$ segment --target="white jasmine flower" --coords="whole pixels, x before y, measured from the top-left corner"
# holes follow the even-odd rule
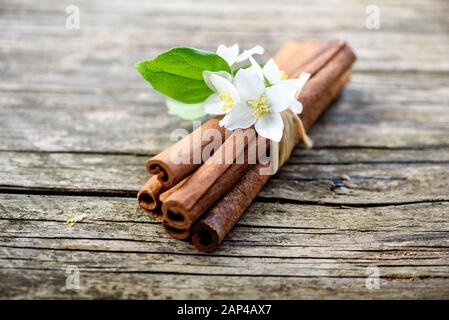
[[[296,101],[295,97],[297,89],[293,82],[286,81],[282,81],[270,87],[265,87],[264,79],[254,72],[254,70],[240,69],[237,73],[234,80],[240,99],[219,123],[229,130],[234,130],[238,128],[244,129],[254,125],[256,131],[260,136],[279,142],[282,136],[284,125],[280,113],[291,106],[293,100]]]
[[[268,60],[262,68],[251,56],[250,58],[251,66],[249,69],[250,71],[255,73],[270,85],[274,85],[281,84],[289,87],[296,92],[303,83],[300,79],[288,79],[286,73],[282,71],[272,58]],[[296,96],[293,96],[290,105],[290,109],[297,114],[301,113],[303,108],[301,103],[296,99]]]
[[[230,65],[228,66],[232,66],[236,63],[239,63],[244,61],[256,54],[264,54],[264,48],[260,46],[256,46],[248,50],[244,50],[243,53],[239,54],[239,47],[237,43],[232,46],[228,47],[224,45],[220,45],[217,49],[216,53],[226,61]]]
[[[203,77],[205,82],[208,86],[214,93],[212,94],[204,101],[203,106],[205,112],[209,114],[218,115],[222,115],[228,113],[232,108],[235,104],[241,102],[241,98],[237,89],[232,82],[233,81],[232,76],[228,73],[223,71],[217,72],[203,71]]]
[[[262,77],[266,77],[265,78],[271,86],[280,82],[289,79],[284,71],[280,70],[279,66],[276,64],[272,58],[267,61],[263,67],[263,68],[253,59],[255,58],[250,57],[249,59],[251,63],[252,70]]]

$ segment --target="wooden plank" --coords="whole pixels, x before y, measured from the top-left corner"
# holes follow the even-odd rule
[[[427,149],[423,148],[411,149],[391,149],[386,147],[382,148],[356,148],[332,147],[304,149],[299,145],[294,150],[288,162],[290,164],[320,164],[335,165],[362,164],[396,164],[431,163],[447,163],[449,160],[449,148],[431,148]]]
[[[78,1],[78,5],[85,16],[83,20],[88,26],[101,24],[119,18],[119,14],[124,15],[134,14],[137,18],[133,22],[139,25],[160,27],[160,26],[177,28],[179,22],[190,25],[194,19],[200,23],[206,21],[210,22],[213,28],[219,29],[217,23],[212,24],[218,17],[227,22],[235,22],[230,27],[237,25],[261,25],[265,22],[269,22],[274,28],[283,26],[288,31],[288,26],[302,23],[310,29],[316,26],[327,27],[332,26],[336,27],[359,24],[364,22],[365,14],[365,8],[369,5],[364,1],[316,1],[312,4],[287,1],[279,1],[274,4],[268,1],[229,1],[221,3],[212,3],[205,1],[177,1],[168,3],[161,1],[154,1],[150,3],[114,1],[112,5],[103,1],[94,6],[87,1]],[[438,21],[432,20],[428,21],[424,18],[445,18],[443,11],[448,6],[440,1],[415,2],[399,1],[395,3],[384,1],[379,1],[375,3],[383,10],[382,15],[385,26],[389,29],[396,27],[403,33],[419,30],[423,32],[439,26]],[[55,1],[52,6],[40,6],[29,1],[22,1],[16,2],[4,1],[3,12],[5,19],[18,18],[24,23],[30,15],[36,20],[40,18],[46,18],[43,23],[50,24],[59,17],[59,22],[63,18],[60,14],[65,5]],[[270,30],[265,23],[264,30]],[[417,29],[410,29],[414,24]],[[191,18],[185,21],[181,18]],[[144,16],[152,19],[145,20]],[[299,15],[302,19],[295,19]]]
[[[447,31],[449,27],[444,13],[448,6],[443,2],[410,3],[404,0],[396,3],[381,2],[376,4],[381,10],[381,29],[372,31],[365,28],[366,8],[368,4],[363,1],[345,1],[338,3],[327,1],[312,5],[287,2],[281,3],[257,2],[257,6],[247,3],[211,4],[206,2],[140,3],[116,2],[112,5],[101,2],[94,6],[89,2],[83,1],[78,4],[83,16],[82,33],[65,29],[64,4],[56,3],[50,6],[44,6],[28,1],[18,4],[7,1],[2,9],[0,48],[6,59],[3,68],[11,71],[11,76],[22,74],[35,67],[37,74],[56,68],[72,72],[86,71],[94,65],[103,71],[123,67],[119,74],[125,74],[133,62],[176,45],[186,45],[186,38],[190,45],[214,50],[220,42],[238,42],[245,46],[254,45],[256,41],[264,45],[272,54],[285,40],[292,39],[343,37],[354,46],[360,58],[355,70],[387,71],[422,70],[438,72],[449,70],[447,56],[449,51]],[[7,60],[23,61],[48,61],[41,64],[17,64]],[[132,17],[133,24],[123,23],[124,17]],[[35,45],[39,38],[39,46]]]
[[[447,289],[449,283],[447,279],[428,279],[416,280],[412,278],[387,281],[381,279],[380,286],[384,290],[367,290],[365,286],[366,278],[292,278],[252,277],[201,276],[181,275],[176,276],[163,274],[104,272],[82,272],[80,278],[81,286],[79,291],[65,289],[66,274],[64,267],[57,270],[28,270],[20,269],[20,273],[10,270],[1,270],[1,277],[7,281],[0,283],[0,290],[5,293],[4,298],[25,299],[31,299],[36,298],[36,292],[41,299],[70,298],[79,298],[92,299],[100,297],[110,299],[340,299],[436,299],[447,298],[448,294]],[[7,286],[11,283],[15,284],[12,289]]]
[[[374,205],[449,200],[447,185],[449,178],[449,160],[448,149],[431,150],[421,156],[421,161],[415,158],[416,150],[371,150],[367,153],[358,149],[346,149],[326,150],[308,151],[297,149],[293,158],[268,183],[259,196],[267,200],[286,201],[347,205]],[[147,157],[128,155],[15,152],[2,152],[0,159],[0,188],[6,192],[54,192],[110,194],[134,196],[149,176],[146,172],[144,164]],[[348,175],[351,181],[342,180],[342,175]]]
[[[447,187],[448,175],[447,166],[433,165],[428,166],[424,165],[384,165],[328,166],[316,167],[304,165],[284,166],[277,177],[271,179],[259,195],[261,197],[294,200],[307,203],[314,203],[352,205],[364,205],[389,204],[428,201],[446,200],[448,196]],[[342,181],[342,174],[351,177],[351,182]]]
[[[187,43],[193,31],[154,30],[154,35],[149,35],[147,31],[132,29],[127,31],[120,28],[110,31],[121,35],[111,39],[110,33],[105,34],[100,26],[98,31],[91,36],[76,37],[62,26],[54,28],[62,33],[58,36],[33,34],[37,26],[23,27],[10,31],[9,34],[19,34],[21,40],[9,39],[5,36],[5,40],[0,41],[1,67],[5,70],[5,74],[15,80],[20,79],[20,75],[29,71],[26,66],[35,69],[39,74],[30,74],[30,79],[24,78],[22,81],[39,83],[36,78],[50,72],[55,73],[57,69],[74,76],[78,73],[91,74],[112,73],[119,79],[132,71],[133,62],[151,57],[174,46],[192,46],[214,51],[220,43],[232,43],[237,42],[244,48],[260,44],[266,48],[267,52],[263,59],[268,58],[268,53],[273,54],[285,41],[294,39],[300,41],[313,37],[325,41],[334,38],[346,39],[354,48],[359,59],[355,67],[355,71],[370,72],[426,72],[445,73],[449,72],[449,64],[446,57],[449,51],[448,36],[444,34],[414,34],[404,37],[401,33],[374,31],[358,32],[337,30],[332,32],[327,30],[307,31],[250,32],[224,31],[211,31],[199,33]],[[9,63],[5,61],[44,61],[48,64],[34,66],[27,64]],[[36,38],[41,38],[42,46],[35,46]],[[114,82],[113,78],[103,78],[105,82]],[[205,31],[209,26],[204,26]],[[363,24],[357,27],[363,28]],[[58,45],[64,42],[64,46]]]
[[[320,206],[260,203],[256,201],[230,236],[226,245],[213,255],[226,255],[230,254],[256,256],[296,256],[296,250],[276,251],[293,246],[300,248],[309,255],[320,248],[326,252],[322,257],[334,258],[339,257],[366,257],[366,250],[385,249],[397,250],[415,247],[431,247],[439,239],[442,250],[446,244],[448,223],[444,218],[449,204],[445,202],[362,208],[342,208],[338,206]],[[33,247],[49,246],[53,249],[70,249],[67,245],[76,242],[81,245],[72,249],[96,249],[95,243],[108,242],[108,246],[102,247],[102,251],[172,252],[198,254],[197,250],[184,242],[170,238],[153,218],[147,216],[135,204],[135,199],[56,196],[46,196],[2,194],[1,218],[2,236],[10,239],[9,244],[26,244]],[[82,213],[87,216],[72,229],[65,224],[65,220]],[[333,246],[339,246],[344,252],[329,250]],[[236,247],[243,252],[236,253]],[[358,250],[348,250],[358,246]],[[418,210],[421,214],[415,215]]]
[[[25,87],[15,84],[0,85],[3,91],[0,103],[1,149],[10,150],[127,152],[155,154],[169,144],[169,133],[175,128],[191,128],[191,123],[167,115],[161,97],[149,91],[148,86],[135,75],[141,89],[129,92],[123,88],[115,92],[113,88],[101,88],[97,94],[93,88],[81,87],[72,92],[68,85],[54,87],[50,85]],[[356,74],[341,98],[322,118],[311,131],[311,135],[317,147],[331,146],[360,147],[434,147],[445,146],[449,140],[449,91],[445,89],[449,84],[447,76],[421,75],[405,79],[400,76]]]
[[[341,209],[330,207],[255,203],[227,239],[220,250],[212,254],[202,254],[187,243],[170,238],[158,223],[138,210],[132,199],[108,198],[9,195],[0,195],[1,211],[0,227],[2,240],[0,252],[1,272],[5,279],[0,288],[0,296],[7,297],[122,297],[133,295],[137,298],[156,297],[156,292],[162,297],[192,298],[202,294],[203,298],[250,297],[268,298],[273,297],[295,298],[306,297],[399,297],[447,297],[448,265],[449,224],[445,220],[448,203],[421,204],[372,208]],[[69,265],[79,266],[83,285],[79,292],[61,290],[65,282],[65,268]],[[380,289],[373,292],[364,286],[369,266],[378,266],[381,277]],[[86,218],[71,229],[64,223],[66,219],[80,213],[86,214]],[[290,282],[305,284],[280,291],[279,287]],[[206,289],[226,282],[226,292]],[[400,291],[412,284],[414,294],[403,295]],[[264,289],[254,290],[257,280],[263,278]],[[111,290],[112,286],[120,282],[123,290]],[[45,284],[34,275],[47,275]],[[146,289],[138,282],[145,277]],[[16,284],[13,290],[6,290],[12,283]],[[339,290],[343,282],[348,290]],[[190,287],[197,280],[201,285]]]
[[[78,32],[64,29],[64,5],[56,1],[43,4],[29,0],[3,0],[0,15],[0,257],[0,298],[327,298],[449,298],[449,242],[448,205],[449,153],[448,29],[446,1],[376,1],[381,10],[381,30],[371,31],[364,28],[366,1],[320,0],[299,5],[295,0],[213,3],[201,0],[150,1],[77,1],[82,11],[82,29]],[[168,133],[175,127],[190,128],[190,124],[166,115],[162,97],[150,91],[131,66],[133,62],[153,55],[172,46],[187,44],[213,50],[219,43],[239,43],[245,47],[263,43],[269,56],[287,39],[345,37],[355,48],[359,58],[353,80],[342,97],[310,132],[317,148],[309,150],[296,149],[292,158],[263,191],[217,252],[202,255],[187,243],[168,238],[158,222],[142,213],[132,198],[147,177],[143,162],[168,144]],[[65,268],[73,264],[81,271],[81,291],[65,290]],[[372,266],[380,268],[380,290],[367,290],[365,282]],[[72,229],[65,224],[66,219],[84,213],[87,217]]]
[[[4,298],[25,299],[31,299],[36,298],[36,292],[41,299],[74,298],[88,298],[92,299],[100,297],[110,299],[436,299],[447,298],[448,294],[447,289],[449,283],[447,279],[427,279],[417,280],[413,278],[406,279],[380,280],[380,290],[368,290],[365,286],[366,278],[291,278],[253,277],[241,276],[237,277],[215,276],[168,275],[163,274],[104,272],[82,272],[80,278],[81,286],[79,291],[65,289],[66,276],[64,267],[57,270],[28,270],[20,269],[20,273],[10,270],[1,270],[1,277],[8,281],[0,283],[0,290],[5,293]],[[11,283],[15,284],[13,288],[6,287]]]

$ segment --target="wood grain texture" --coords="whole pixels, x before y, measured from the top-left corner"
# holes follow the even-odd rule
[[[0,11],[0,298],[29,298],[193,298],[308,298],[315,299],[360,298],[376,299],[391,298],[449,298],[449,26],[447,1],[375,1],[380,10],[380,30],[369,30],[365,27],[366,7],[373,2],[361,0],[299,2],[294,0],[258,0],[213,2],[204,0],[96,1],[78,0],[82,23],[80,31],[65,29],[65,1],[2,0]],[[142,213],[134,199],[138,188],[148,179],[144,161],[170,144],[169,133],[173,128],[191,129],[192,124],[167,115],[162,97],[151,90],[131,65],[173,46],[188,45],[214,50],[219,43],[239,43],[243,49],[261,43],[266,49],[265,60],[285,41],[312,38],[327,40],[338,37],[347,40],[355,50],[358,58],[350,84],[339,99],[309,132],[316,145],[313,150],[296,149],[287,164],[266,186],[219,250],[211,254],[200,253],[187,243],[170,238],[156,220]],[[81,290],[65,289],[67,266],[80,268]],[[380,272],[380,289],[368,290],[365,282],[373,266]],[[85,213],[85,218],[70,229],[65,220]]]
[[[324,203],[342,205],[376,205],[431,201],[449,201],[449,195],[447,187],[449,179],[449,149],[439,149],[420,152],[420,160],[415,150],[382,150],[370,149],[366,154],[358,149],[329,149],[307,150],[296,149],[295,154],[268,183],[259,196],[267,200],[308,203]],[[0,171],[1,187],[5,192],[51,192],[83,194],[102,193],[134,196],[149,177],[144,167],[146,156],[123,155],[53,153],[2,152]],[[342,180],[343,175],[349,176],[350,181]]]
[[[167,115],[162,98],[150,92],[142,79],[136,79],[137,83],[142,83],[142,89],[98,89],[97,93],[93,88],[85,89],[76,88],[74,92],[70,92],[70,87],[43,88],[29,87],[20,89],[9,84],[0,87],[4,91],[0,100],[0,137],[2,141],[0,150],[54,151],[119,152],[146,154],[156,154],[170,144],[170,132],[177,127],[191,130],[192,124]],[[355,74],[337,103],[331,107],[311,130],[311,135],[316,147],[340,146],[405,148],[449,146],[449,93],[446,89],[449,85],[449,77],[441,75],[427,74],[415,76],[376,74]]]
[[[345,208],[302,205],[254,203],[242,220],[232,232],[219,251],[212,254],[201,254],[185,242],[172,240],[154,219],[144,217],[136,207],[134,199],[54,196],[5,195],[1,196],[1,214],[2,243],[0,247],[1,272],[5,277],[0,287],[1,292],[8,297],[32,297],[38,294],[42,297],[75,297],[92,298],[97,296],[123,298],[135,297],[144,298],[200,298],[206,288],[223,285],[231,291],[210,292],[207,297],[253,297],[326,298],[333,285],[348,286],[348,291],[337,291],[333,297],[370,297],[374,298],[401,297],[440,297],[448,294],[449,223],[445,219],[449,203],[419,204],[373,208]],[[72,265],[79,266],[83,284],[81,292],[60,289],[65,280],[65,268]],[[370,291],[364,286],[367,268],[376,265],[380,270],[383,290]],[[71,229],[64,223],[66,218],[83,211],[88,217]],[[406,283],[419,291],[402,292]],[[255,291],[262,277],[264,286]],[[277,291],[285,285],[287,291]],[[143,284],[150,286],[143,291]],[[247,289],[237,291],[241,286]],[[26,286],[32,281],[33,287]]]

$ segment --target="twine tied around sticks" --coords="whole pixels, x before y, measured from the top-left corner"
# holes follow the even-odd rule
[[[283,135],[281,141],[279,142],[270,141],[270,149],[271,171],[274,175],[278,170],[289,158],[297,142],[298,141],[302,141],[306,149],[309,149],[313,147],[313,141],[308,137],[301,119],[297,114],[290,109],[288,109],[280,113],[284,124]],[[306,83],[311,76],[311,74],[303,72],[299,77],[300,84],[295,96],[297,100],[300,93]]]

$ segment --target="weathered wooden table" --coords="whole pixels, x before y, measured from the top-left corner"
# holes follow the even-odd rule
[[[261,0],[222,2],[183,0],[127,1],[76,1],[80,14],[80,30],[67,30],[65,9],[73,1],[0,0],[0,298],[449,298],[449,22],[447,1],[329,1]],[[269,183],[218,251],[203,255],[187,243],[169,238],[157,222],[143,214],[135,202],[136,190],[146,181],[145,160],[169,144],[168,133],[175,127],[190,128],[192,124],[167,115],[162,97],[152,91],[133,68],[133,62],[147,58],[172,46],[189,45],[213,50],[219,43],[238,43],[245,48],[261,43],[271,56],[285,40],[314,38],[325,40],[338,37],[348,40],[359,55],[351,82],[341,97],[310,132],[316,147],[308,151],[298,148],[286,166]],[[366,23],[376,8],[380,10],[380,30]],[[72,228],[65,224],[67,219],[84,213],[87,217]],[[79,289],[74,277],[79,275]]]

